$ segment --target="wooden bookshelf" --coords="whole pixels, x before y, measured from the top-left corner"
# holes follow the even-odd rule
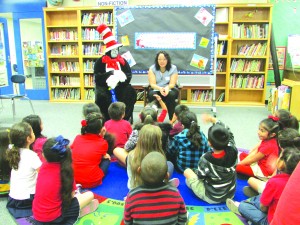
[[[114,31],[113,20],[113,7],[103,7],[99,8],[87,7],[73,8],[44,8],[47,61],[48,69],[48,77],[50,101],[85,101],[94,100],[94,81],[93,70],[95,61],[102,56],[105,49],[102,39],[96,29],[99,24],[105,23]]]
[[[270,44],[272,13],[272,4],[216,4],[216,11],[215,30],[219,35],[218,41],[217,62],[216,85],[216,105],[265,105],[267,73],[268,75],[268,61],[270,53]],[[199,90],[204,92],[208,87],[183,87],[183,92],[182,102],[186,104],[197,105],[207,105],[212,103],[195,100],[194,94]],[[243,79],[244,85],[233,85],[232,80],[233,76]],[[223,92],[225,95],[222,102],[217,101],[219,97]],[[236,61],[240,62],[237,65],[240,69],[233,69],[233,65]],[[247,79],[257,83],[252,83],[252,85],[248,85]]]

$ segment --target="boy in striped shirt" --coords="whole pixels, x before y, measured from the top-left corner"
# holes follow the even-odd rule
[[[187,213],[184,201],[177,189],[177,188],[168,183],[169,175],[167,171],[167,164],[165,156],[158,152],[149,152],[142,161],[141,165],[138,169],[138,171],[141,175],[143,185],[133,189],[129,192],[125,201],[124,220],[125,225],[129,225],[133,224],[138,225],[169,224],[172,225],[174,224],[183,225],[187,223]]]

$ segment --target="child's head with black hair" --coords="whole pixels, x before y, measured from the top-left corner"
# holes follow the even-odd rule
[[[8,181],[10,177],[10,173],[11,169],[8,162],[6,154],[8,148],[9,142],[10,144],[9,138],[9,134],[10,130],[5,128],[1,128],[0,131],[0,181]]]
[[[25,117],[24,117],[22,121],[25,122],[29,123],[30,124],[35,135],[35,139],[36,138],[44,137],[41,132],[42,132],[43,128],[42,120],[41,120],[40,116],[32,114],[33,115],[29,115]]]
[[[108,143],[109,148],[107,153],[112,154],[115,142],[115,137],[111,134],[107,133],[104,126],[104,118],[101,113],[92,112],[87,115],[84,120],[81,121],[81,133],[82,135],[89,134],[103,135],[104,138]]]
[[[66,210],[70,205],[73,197],[72,195],[74,178],[73,173],[71,153],[69,146],[70,141],[62,136],[61,135],[55,138],[51,138],[47,139],[47,140],[43,146],[43,154],[48,163],[60,163],[60,169],[61,189],[60,191],[63,204],[63,210]]]
[[[281,149],[285,149],[287,147],[294,147],[292,146],[299,148],[300,151],[300,135],[298,131],[292,128],[287,128],[283,130],[280,130],[278,133],[278,143]]]
[[[103,116],[99,113],[93,112],[94,113],[89,113],[85,118],[85,119],[81,121],[82,128],[81,129],[81,134],[91,133],[94,134],[100,134],[102,127],[103,129],[104,124],[104,120]]]
[[[187,136],[187,137],[191,142],[194,148],[194,150],[199,149],[201,144],[202,139],[200,133],[200,126],[198,126],[197,119],[197,117],[195,113],[190,111],[186,111],[188,112],[182,113],[180,114],[179,119],[180,121],[184,127],[184,129],[188,129]]]
[[[279,118],[278,122],[280,126],[280,129],[292,128],[297,130],[298,132],[299,130],[299,123],[297,118],[290,113],[290,111],[284,109],[280,109],[275,112],[275,116]]]
[[[215,124],[211,126],[208,131],[208,140],[211,146],[214,150],[224,150],[227,146],[229,142],[230,134],[229,136],[229,131],[223,126],[219,124]]]
[[[142,182],[146,185],[151,187],[155,187],[161,184],[162,184],[163,180],[168,179],[168,169],[167,162],[165,157],[162,153],[155,151],[147,154],[143,159],[141,163],[141,165],[139,169]]]
[[[90,113],[94,112],[98,113],[102,114],[101,113],[100,109],[98,105],[94,103],[87,103],[85,104],[84,104],[82,112],[84,117],[85,117]]]
[[[186,112],[190,110],[189,109],[188,106],[184,105],[177,105],[174,110],[175,116],[176,114],[177,119],[179,119],[180,115],[182,112]]]
[[[279,157],[277,162],[277,166],[278,170],[288,174],[292,174],[294,170],[300,161],[300,150],[294,147],[286,147],[281,153]]]
[[[277,138],[278,133],[280,129],[280,127],[278,123],[278,118],[273,116],[269,116],[268,118],[262,120],[259,124],[258,136],[260,140],[268,140],[272,138]]]
[[[111,119],[115,121],[117,121],[122,120],[125,115],[125,111],[126,105],[122,102],[115,102],[111,103],[108,109],[108,113]]]

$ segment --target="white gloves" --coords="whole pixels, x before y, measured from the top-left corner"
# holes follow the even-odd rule
[[[120,82],[124,82],[127,78],[124,72],[120,70],[114,70],[114,74],[109,77],[106,81],[107,85],[111,88],[114,89],[117,85]]]

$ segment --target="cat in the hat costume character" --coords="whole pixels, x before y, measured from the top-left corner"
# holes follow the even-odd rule
[[[97,31],[102,35],[104,43],[106,46],[105,54],[95,62],[94,68],[95,84],[95,102],[99,107],[106,120],[109,120],[108,109],[109,105],[114,101],[124,102],[126,106],[125,115],[124,119],[129,120],[132,114],[136,100],[137,95],[135,90],[130,84],[132,76],[131,69],[128,63],[119,53],[119,48],[122,44],[117,43],[112,34],[111,30],[104,24],[98,25]],[[116,96],[111,96],[113,92]]]

